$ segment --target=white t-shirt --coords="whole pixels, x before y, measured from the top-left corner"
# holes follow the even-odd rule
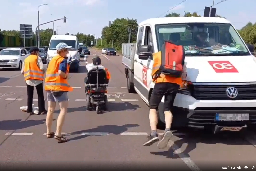
[[[90,63],[86,65],[86,68],[88,72],[93,69],[96,69],[97,67],[98,66],[98,69],[105,69],[105,67],[101,65],[97,65],[93,65],[93,63]]]

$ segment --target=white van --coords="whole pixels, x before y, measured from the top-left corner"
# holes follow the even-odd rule
[[[172,126],[176,128],[185,126],[211,128],[211,129],[234,130],[234,128],[240,128],[256,124],[256,63],[255,58],[251,53],[253,49],[249,50],[245,43],[236,30],[229,21],[223,18],[215,17],[166,17],[164,18],[154,18],[141,22],[138,27],[137,43],[125,43],[122,45],[123,55],[123,63],[126,67],[125,70],[127,81],[128,92],[135,90],[144,101],[148,104],[154,86],[151,75],[153,63],[152,55],[145,56],[140,52],[147,52],[150,54],[160,51],[165,40],[170,40],[175,43],[184,46],[186,55],[185,61],[187,69],[187,77],[189,84],[186,90],[180,90],[176,96],[173,109],[174,119]],[[158,109],[159,119],[159,126],[164,126],[164,122],[163,103],[161,103]],[[199,36],[202,32],[206,36],[205,47],[198,44]]]
[[[72,35],[53,35],[50,40],[49,46],[47,54],[47,61],[49,62],[53,57],[57,55],[56,46],[60,43],[62,42],[67,44],[68,46],[72,46],[72,47],[69,51],[68,57],[71,62],[70,66],[70,70],[75,70],[77,73],[79,69],[80,60],[80,56],[78,52],[79,44],[77,37]]]

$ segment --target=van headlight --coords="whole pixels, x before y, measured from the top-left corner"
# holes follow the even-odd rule
[[[11,60],[9,61],[11,62],[17,62],[17,59],[13,59]]]

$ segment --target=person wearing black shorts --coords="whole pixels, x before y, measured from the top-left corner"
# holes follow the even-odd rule
[[[172,118],[173,118],[171,111],[177,92],[180,87],[180,85],[175,83],[167,82],[160,82],[155,84],[153,91],[151,95],[149,104],[150,106],[149,121],[150,119],[151,134],[148,136],[148,140],[142,145],[147,146],[151,145],[156,142],[159,141],[158,145],[156,146],[161,149],[166,147],[172,135],[172,133],[170,130],[172,122]],[[157,111],[159,104],[160,104],[163,97],[164,97],[164,112],[165,116],[166,128],[164,133],[163,136],[159,138],[156,129],[157,131],[157,121],[158,123]]]

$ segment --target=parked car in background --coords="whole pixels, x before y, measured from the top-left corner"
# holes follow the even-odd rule
[[[89,51],[88,47],[84,46],[83,48],[82,46],[82,51],[84,55],[90,55],[90,49]]]
[[[114,55],[115,57],[116,54],[116,50],[113,48],[107,48],[106,53],[106,55]]]
[[[45,49],[46,48],[39,48],[39,55],[41,58],[43,63],[46,64],[47,62],[47,55]]]
[[[22,64],[25,59],[28,55],[29,54],[25,48],[7,48],[0,51],[0,68],[12,68],[20,70],[22,69]]]
[[[106,54],[106,52],[107,48],[103,48],[102,50],[102,54]]]

